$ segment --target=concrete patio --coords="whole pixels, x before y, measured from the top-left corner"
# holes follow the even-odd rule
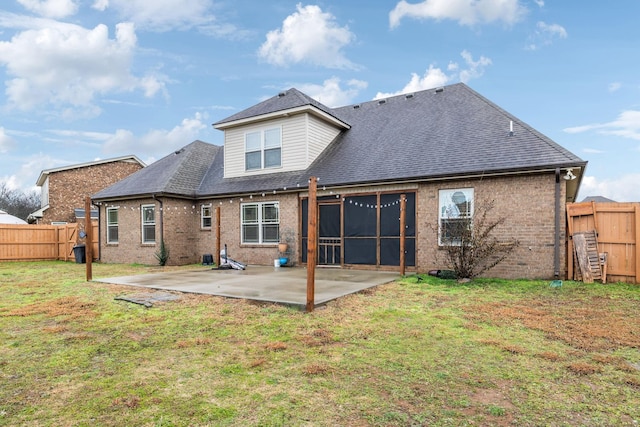
[[[178,271],[129,276],[93,279],[98,282],[183,292],[205,294],[301,306],[306,306],[307,270],[301,267],[284,267],[248,266],[246,270],[218,270],[214,269],[187,271]],[[401,276],[396,272],[365,271],[334,268],[317,268],[315,272],[315,304],[320,305],[343,296],[396,280]]]

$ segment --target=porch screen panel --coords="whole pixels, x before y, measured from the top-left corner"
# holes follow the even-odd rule
[[[380,221],[381,219],[380,232],[381,236],[400,236],[400,199],[401,193],[395,194],[382,194],[380,201],[381,208],[380,211]],[[416,216],[415,199],[415,193],[405,193],[406,199],[406,203],[405,220],[406,222],[405,237],[415,236],[415,220]]]
[[[333,204],[331,205],[320,205],[319,226],[319,236],[327,238],[333,237],[336,238],[340,238],[340,204]]]
[[[377,214],[376,209],[377,197],[373,195],[348,197],[344,200],[344,234],[345,238],[350,237],[375,237],[377,234]]]
[[[376,238],[345,238],[344,245],[344,258],[346,264],[355,264],[374,265],[376,264],[377,240]]]
[[[392,194],[382,194],[380,200],[380,265],[400,266],[400,201],[401,193],[394,193]],[[415,193],[410,192],[405,193],[406,199],[405,222],[405,265],[410,266],[415,266],[415,220],[416,216],[415,201]]]
[[[400,265],[400,238],[381,238],[380,249],[380,265],[396,266]],[[415,266],[415,237],[407,237],[405,240],[405,266]]]
[[[377,195],[367,195],[365,196],[359,196],[347,197],[344,201],[343,209],[344,215],[344,262],[347,264],[354,264],[377,265]]]

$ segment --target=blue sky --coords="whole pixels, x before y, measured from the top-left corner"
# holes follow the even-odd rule
[[[210,124],[293,86],[329,106],[340,106],[385,96],[462,82],[589,162],[578,199],[598,194],[620,201],[640,201],[640,24],[640,4],[637,0],[595,1],[504,0],[318,1],[313,2],[233,0],[3,0],[0,12],[0,135],[0,180],[12,188],[31,189],[42,169],[132,154],[149,163],[196,139],[222,145],[222,134]]]

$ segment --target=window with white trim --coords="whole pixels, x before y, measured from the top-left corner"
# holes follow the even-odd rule
[[[119,228],[118,217],[118,208],[113,207],[106,209],[107,225],[107,244],[118,244],[118,232]]]
[[[460,245],[465,232],[471,230],[473,218],[474,200],[474,188],[463,188],[459,189],[439,190],[439,245]]]
[[[277,127],[245,133],[245,170],[249,171],[269,168],[280,167],[282,163],[281,146],[282,148],[281,133],[281,127]]]
[[[212,206],[211,204],[201,205],[201,228],[205,229],[210,228],[211,228],[212,224]]]
[[[141,208],[142,235],[142,244],[155,244],[155,205],[142,205]]]
[[[241,242],[244,244],[270,244],[279,242],[279,202],[263,202],[261,203],[247,203],[241,205]]]

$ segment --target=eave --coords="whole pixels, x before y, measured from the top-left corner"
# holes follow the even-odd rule
[[[266,121],[295,115],[304,113],[308,113],[318,117],[334,125],[345,130],[352,128],[349,124],[311,105],[304,105],[298,107],[282,110],[260,115],[227,122],[213,124],[213,128],[220,130],[223,130],[244,125]]]

